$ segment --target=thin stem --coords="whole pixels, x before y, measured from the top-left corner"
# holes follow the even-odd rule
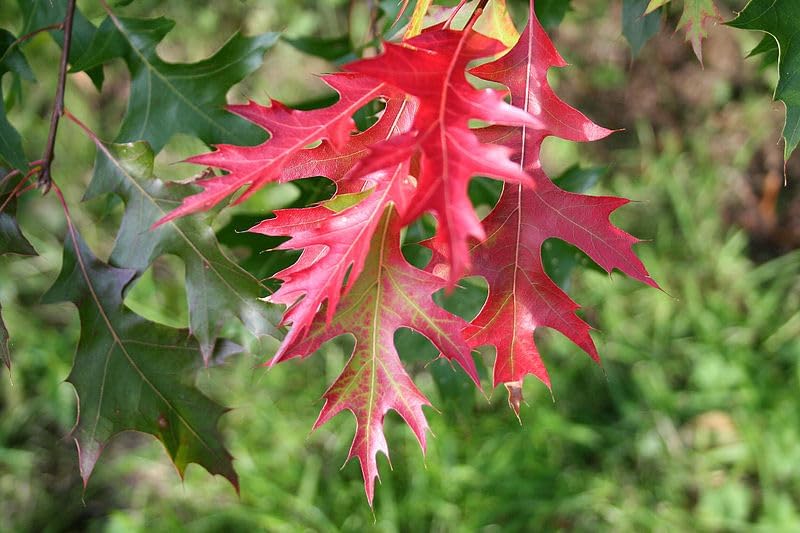
[[[53,187],[61,205],[65,215],[66,220],[68,224],[70,233],[77,252],[77,239],[75,238],[73,225],[71,215],[67,203],[63,194],[61,190],[57,184],[53,184]]]
[[[68,0],[67,10],[64,22],[64,37],[59,72],[58,83],[51,116],[50,129],[44,154],[42,158],[42,169],[39,175],[37,186],[46,194],[52,185],[51,167],[55,156],[54,149],[59,120],[63,113],[64,105],[64,96],[66,80],[68,60],[71,44],[74,15],[76,0]]]
[[[488,4],[488,0],[480,0],[472,14],[470,19],[464,28],[464,30],[470,30],[482,13],[484,8]],[[461,0],[457,6],[453,10],[443,27],[448,29],[459,12],[466,4],[468,0]]]
[[[484,9],[488,3],[488,0],[480,0],[478,4],[469,21],[465,27],[465,29],[471,29],[477,21],[483,12]]]
[[[58,30],[63,29],[65,23],[61,22],[45,26],[35,30],[18,38],[11,43],[0,58],[0,64],[6,59],[13,49],[17,47],[24,42],[45,31]]]
[[[20,174],[20,170],[14,169],[6,174],[1,178],[0,179],[0,184],[1,184],[7,180],[8,180],[17,175]]]
[[[21,194],[21,189],[32,175],[39,171],[39,167],[34,167],[20,180],[0,207],[0,212],[1,214],[13,198]],[[13,170],[12,172],[6,175],[4,179],[14,174]],[[16,170],[17,174],[20,173]]]
[[[72,114],[66,107],[63,111],[64,117],[71,121],[84,131],[87,136],[91,140],[98,146],[102,146],[102,142],[92,130],[85,124],[79,119]]]

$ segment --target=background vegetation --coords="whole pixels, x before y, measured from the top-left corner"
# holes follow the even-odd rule
[[[73,305],[41,305],[38,300],[59,272],[63,217],[54,197],[23,196],[19,208],[21,226],[41,256],[32,259],[0,257],[0,301],[13,342],[14,366],[10,376],[0,376],[0,531],[253,530],[431,531],[564,529],[581,530],[792,530],[800,524],[800,205],[798,154],[788,164],[788,186],[783,187],[780,136],[783,108],[769,99],[776,73],[743,58],[759,37],[722,27],[714,28],[705,47],[703,70],[680,35],[664,30],[633,63],[621,33],[619,2],[574,0],[574,9],[552,35],[572,67],[552,75],[561,95],[600,123],[625,130],[594,145],[547,144],[546,163],[552,176],[576,163],[610,167],[596,191],[640,199],[618,215],[621,227],[648,241],[637,249],[665,293],[589,270],[576,273],[570,290],[593,326],[604,363],[601,370],[558,335],[543,336],[542,351],[552,373],[554,396],[532,378],[524,384],[527,401],[520,426],[498,389],[487,404],[465,377],[420,358],[408,362],[420,385],[440,411],[429,416],[435,437],[424,460],[410,432],[396,418],[387,424],[394,470],[383,458],[374,515],[365,502],[357,462],[340,469],[350,443],[353,420],[343,416],[311,434],[321,393],[343,367],[346,351],[340,343],[301,364],[287,363],[268,371],[256,367],[265,353],[239,358],[203,373],[201,387],[234,410],[222,420],[241,478],[240,498],[225,481],[193,465],[182,484],[157,441],[129,433],[114,441],[84,493],[69,432],[75,418],[75,397],[66,378],[79,332]],[[140,0],[125,8],[124,14],[171,17],[179,23],[159,49],[166,58],[183,61],[204,58],[240,26],[248,33],[284,29],[288,35],[339,35],[348,29],[348,5],[339,0],[193,3]],[[262,70],[229,93],[232,100],[278,98],[295,105],[317,97],[322,89],[309,75],[333,68],[281,44],[270,52]],[[28,44],[27,55],[40,83],[9,116],[31,146],[44,145],[58,51],[46,34]],[[127,304],[143,315],[175,325],[187,324],[179,260],[159,260],[128,296]],[[102,95],[82,75],[69,78],[67,106],[109,140],[123,112],[117,94],[126,88],[125,69],[109,69]],[[90,176],[94,147],[65,121],[58,143],[54,176],[76,206]],[[100,258],[109,253],[122,211],[119,200],[109,197],[82,204],[76,222]],[[159,157],[159,174],[181,179],[198,169],[171,163],[204,147],[177,137]],[[289,204],[298,193],[289,186],[273,189],[237,213]],[[16,5],[0,12],[0,25],[14,27]],[[102,14],[90,1],[80,5],[89,18]],[[221,233],[230,228],[228,214],[218,224]]]

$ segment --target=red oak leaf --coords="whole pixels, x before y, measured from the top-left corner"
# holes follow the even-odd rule
[[[347,333],[356,338],[354,350],[342,373],[325,394],[326,401],[315,428],[345,409],[355,414],[357,425],[349,456],[359,458],[369,502],[373,500],[378,451],[389,455],[382,424],[388,410],[398,411],[412,429],[424,450],[427,426],[422,407],[429,404],[405,371],[393,343],[397,328],[408,327],[429,338],[445,358],[456,361],[480,385],[470,349],[484,344],[497,347],[493,382],[507,384],[513,409],[518,412],[523,377],[531,373],[549,385],[549,379],[533,339],[537,327],[559,330],[598,361],[589,326],[574,313],[578,307],[544,272],[540,249],[547,238],[558,238],[576,245],[609,272],[616,268],[645,283],[657,286],[631,249],[636,239],[611,224],[608,216],[627,200],[570,193],[556,187],[541,169],[539,153],[543,139],[551,135],[574,141],[597,140],[611,133],[560,100],[547,83],[547,69],[566,65],[535,18],[531,1],[530,21],[514,47],[500,58],[470,70],[475,76],[507,86],[512,104],[506,103],[504,92],[475,88],[466,77],[469,64],[507,52],[503,43],[474,31],[477,10],[464,30],[448,29],[450,20],[400,44],[386,44],[384,54],[345,65],[346,73],[323,78],[341,97],[329,108],[296,112],[279,104],[231,106],[230,110],[268,130],[271,138],[257,147],[217,146],[215,151],[192,158],[191,162],[223,169],[229,173],[198,181],[203,189],[158,223],[209,208],[246,186],[238,202],[265,184],[322,175],[335,183],[337,191],[331,201],[305,208],[280,210],[250,231],[290,237],[280,248],[302,250],[299,261],[275,275],[284,282],[269,300],[288,306],[282,322],[292,325],[271,363],[310,355],[328,340]],[[469,324],[436,305],[431,296],[468,273],[485,277],[490,293],[480,314]],[[429,273],[407,264],[400,251],[401,229],[424,212],[432,212],[439,222],[431,247],[437,252]],[[468,181],[477,174],[504,180],[504,193],[482,225],[467,196]],[[382,99],[387,106],[374,126],[360,133],[354,131],[352,114],[374,99]],[[505,2],[497,2],[500,27],[499,34],[511,39],[514,33],[503,16]],[[470,127],[474,119],[492,125],[478,130]]]
[[[225,175],[202,179],[195,182],[205,190],[197,194],[185,198],[182,205],[158,221],[155,226],[191,213],[208,210],[243,187],[248,187],[236,201],[241,203],[266,183],[287,181],[297,174],[285,174],[283,170],[298,158],[302,160],[308,157],[308,145],[321,140],[338,148],[346,144],[350,139],[354,126],[352,115],[365,104],[388,93],[384,84],[363,76],[337,74],[323,77],[324,81],[339,93],[340,99],[330,107],[308,111],[293,110],[274,100],[268,108],[251,101],[246,105],[230,105],[228,110],[260,126],[270,133],[270,139],[257,146],[217,145],[215,151],[195,156],[186,161],[222,169],[230,172]],[[310,174],[300,177],[310,177],[318,174]]]
[[[438,234],[440,239],[447,244],[451,266],[449,279],[451,287],[470,264],[467,244],[469,238],[483,239],[485,235],[467,195],[469,179],[476,175],[489,176],[520,184],[529,179],[519,166],[511,161],[508,148],[483,144],[469,126],[469,120],[476,119],[495,124],[539,126],[538,121],[522,110],[505,103],[503,93],[490,89],[476,89],[467,80],[465,70],[471,61],[494,56],[507,48],[500,42],[477,33],[469,26],[463,30],[436,28],[398,45],[387,43],[383,55],[354,62],[344,66],[348,71],[362,73],[391,85],[417,98],[419,105],[411,131],[374,146],[368,159],[361,160],[365,172],[391,166],[419,154],[418,191],[413,206],[402,222],[407,222],[426,211],[433,211],[439,223]]]
[[[430,403],[415,386],[404,369],[394,346],[394,333],[401,327],[410,328],[427,337],[446,358],[457,361],[478,386],[479,381],[469,347],[464,341],[461,333],[466,324],[462,319],[445,311],[434,303],[431,295],[445,286],[445,280],[409,265],[400,251],[400,221],[394,210],[388,209],[382,218],[373,237],[363,271],[350,291],[343,298],[330,324],[320,313],[304,338],[284,347],[285,358],[305,357],[317,350],[325,341],[349,332],[356,339],[354,350],[344,370],[324,395],[326,402],[315,425],[320,426],[343,410],[350,410],[356,416],[357,428],[348,458],[357,457],[360,463],[368,499],[372,502],[375,479],[378,475],[376,457],[378,451],[388,455],[388,447],[382,430],[384,417],[390,409],[397,411],[412,429],[424,451],[428,426],[421,408]]]
[[[529,22],[515,48],[499,59],[474,69],[476,75],[505,85],[511,90],[512,102],[539,119],[541,128],[492,128],[483,133],[484,139],[491,136],[514,150],[520,167],[532,177],[535,187],[507,186],[497,205],[484,222],[487,239],[475,245],[471,251],[474,265],[470,274],[483,276],[489,285],[489,296],[482,310],[465,331],[470,346],[495,345],[497,352],[493,378],[495,383],[518,384],[528,374],[533,374],[549,386],[549,378],[534,342],[533,333],[539,327],[548,327],[560,331],[598,361],[596,349],[589,333],[591,327],[574,314],[578,307],[546,274],[542,265],[541,248],[546,239],[555,237],[576,245],[609,272],[615,268],[649,285],[657,286],[633,252],[631,246],[638,240],[609,223],[609,214],[628,201],[620,198],[596,197],[566,192],[554,185],[541,169],[539,154],[543,138],[552,135],[575,141],[592,141],[610,134],[559,99],[547,83],[546,73],[549,68],[565,64],[536,18],[531,4]],[[440,258],[448,250],[435,242]],[[517,411],[520,397],[511,404]]]
[[[400,213],[407,211],[408,200],[415,190],[409,179],[409,165],[404,160],[390,170],[380,170],[368,175],[345,171],[360,157],[364,156],[369,145],[394,134],[397,129],[405,129],[414,107],[408,100],[392,100],[376,124],[366,131],[352,137],[345,149],[337,152],[327,143],[299,155],[298,160],[284,171],[291,178],[318,175],[329,177],[337,183],[337,196],[370,190],[369,196],[352,206],[338,212],[325,205],[275,211],[275,218],[265,220],[249,231],[257,233],[292,237],[278,248],[304,250],[297,262],[274,276],[284,282],[278,291],[269,297],[269,301],[289,306],[281,322],[293,325],[270,364],[275,364],[284,358],[286,348],[302,337],[322,305],[327,299],[327,322],[332,319],[341,295],[351,288],[362,271],[374,231],[387,205],[394,204]],[[343,283],[347,276],[348,282],[343,289]]]

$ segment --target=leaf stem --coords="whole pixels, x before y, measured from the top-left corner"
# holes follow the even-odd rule
[[[102,142],[92,130],[84,123],[70,112],[68,109],[64,108],[63,110],[63,114],[65,118],[71,121],[79,127],[87,136],[98,147],[102,145]]]
[[[488,3],[488,0],[480,0],[478,4],[469,21],[465,27],[465,29],[471,29],[477,21],[477,20],[482,14],[484,9]]]
[[[57,87],[51,117],[50,129],[45,150],[42,159],[41,171],[36,185],[45,195],[52,186],[51,166],[55,156],[55,142],[60,118],[64,109],[64,97],[69,53],[71,48],[72,32],[76,0],[68,0],[66,13],[63,25],[64,35]]]
[[[23,186],[27,182],[29,178],[40,170],[39,166],[34,166],[17,184],[3,203],[0,207],[0,214],[2,212],[14,197],[19,195]],[[13,171],[3,177],[3,180],[21,173],[18,171]]]
[[[5,181],[12,178],[19,174],[20,174],[20,170],[14,169],[6,174],[0,178],[0,184],[1,184]]]
[[[488,0],[480,0],[477,5],[464,29],[466,30],[471,29],[482,13],[484,8],[488,4]],[[461,0],[452,12],[444,25],[445,28],[449,28],[459,11],[464,7],[468,0]]]

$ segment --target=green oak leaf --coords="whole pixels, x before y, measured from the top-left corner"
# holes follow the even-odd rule
[[[765,35],[756,47],[755,47],[747,54],[747,58],[760,56],[761,60],[761,67],[764,68],[779,64],[778,63],[779,57],[779,51],[777,42],[771,35]]]
[[[571,7],[571,0],[537,0],[535,4],[535,11],[540,22],[544,28],[549,29],[557,27],[561,22]]]
[[[22,178],[18,177],[9,179],[4,176],[0,182],[0,255],[11,254],[31,256],[37,253],[22,233],[15,218],[16,202],[14,196],[16,186]],[[0,307],[0,362],[10,369],[11,363],[9,341],[9,334],[2,319],[1,306]]]
[[[19,35],[24,35],[50,25],[60,23],[65,19],[67,2],[62,0],[18,0],[18,4],[23,15],[23,27]],[[82,13],[80,9],[76,8],[73,20],[72,38],[68,60],[71,65],[88,50],[97,29]],[[102,66],[98,65],[93,68],[85,70],[98,90],[102,87],[104,76]],[[49,32],[60,47],[63,43],[63,30],[54,30]]]
[[[0,158],[13,167],[23,172],[27,170],[28,164],[24,152],[20,135],[7,119],[5,108],[5,99],[3,95],[2,80],[5,74],[10,73],[18,80],[21,78],[29,81],[33,81],[33,74],[24,56],[18,47],[11,47],[15,40],[14,35],[4,29],[0,29]]]
[[[761,31],[766,33],[777,42],[779,79],[774,95],[774,99],[783,101],[786,107],[786,118],[783,134],[785,141],[785,159],[789,158],[800,142],[800,3],[796,0],[751,0],[737,18],[727,24],[735,28]],[[760,44],[759,48],[768,49]]]
[[[10,165],[21,171],[26,170],[28,165],[24,153],[20,135],[7,119],[5,112],[5,107],[3,101],[2,85],[0,83],[0,159],[4,160]]]
[[[227,410],[206,397],[191,383],[199,354],[199,346],[186,330],[175,329],[149,321],[127,309],[123,302],[123,291],[135,276],[136,271],[111,267],[95,257],[69,221],[61,273],[43,299],[45,303],[72,302],[78,307],[81,326],[81,336],[68,380],[75,388],[79,400],[78,420],[74,430],[74,438],[78,448],[80,472],[85,484],[106,444],[117,434],[130,430],[152,434],[162,442],[182,477],[189,463],[199,463],[211,473],[225,476],[238,490],[238,480],[232,464],[232,458],[224,446],[216,424]]]
[[[16,207],[15,190],[21,179],[21,176],[13,177],[9,179],[4,176],[0,180],[0,255],[9,254],[24,255],[28,256],[37,254],[34,249],[21,232],[15,217]]]
[[[299,51],[312,56],[321,58],[333,62],[338,63],[357,58],[353,51],[349,36],[345,35],[343,36],[330,38],[326,37],[311,36],[297,37],[295,38],[283,37],[282,40]]]
[[[265,51],[278,40],[278,33],[266,33],[252,37],[245,37],[237,33],[210,58],[194,63],[167,63],[157,55],[156,47],[174,26],[174,22],[165,18],[137,19],[108,16],[100,26],[86,53],[71,66],[75,70],[86,70],[118,57],[123,57],[131,74],[130,96],[126,113],[115,142],[129,142],[146,139],[158,153],[175,133],[183,133],[195,136],[209,144],[235,141],[239,144],[253,144],[263,139],[263,130],[226,111],[226,93],[234,85],[261,66]]]
[[[623,0],[622,15],[622,32],[626,39],[629,43],[634,57],[637,57],[643,47],[651,37],[657,34],[661,27],[661,18],[660,11],[657,10],[645,15],[645,11],[648,6],[649,0]]]
[[[113,266],[134,269],[140,275],[161,255],[174,254],[184,261],[191,332],[198,339],[205,362],[209,360],[218,334],[225,320],[237,316],[253,334],[259,337],[277,335],[274,325],[280,320],[280,314],[270,305],[258,299],[267,295],[268,291],[262,283],[226,256],[220,248],[213,231],[200,217],[183,217],[151,230],[153,224],[177,206],[185,196],[196,192],[196,188],[189,185],[162,182],[153,175],[154,154],[146,142],[124,144],[99,145],[94,177],[85,194],[86,199],[109,193],[118,194],[126,204],[125,214],[109,261]]]

